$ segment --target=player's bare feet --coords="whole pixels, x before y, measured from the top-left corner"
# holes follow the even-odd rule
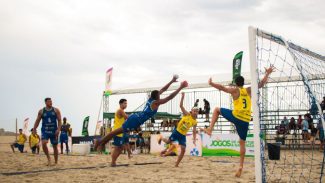
[[[212,132],[212,130],[209,126],[209,128],[200,128],[200,131],[205,133],[211,136]]]
[[[236,173],[235,175],[236,177],[240,177],[242,173],[242,169],[244,168],[240,167]]]
[[[46,165],[47,166],[52,166],[51,161],[49,159]]]

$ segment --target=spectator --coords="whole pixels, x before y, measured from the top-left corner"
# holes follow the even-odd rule
[[[298,129],[302,129],[302,123],[303,119],[302,121],[302,115],[299,115],[297,122],[297,127]]]
[[[316,129],[314,125],[312,122],[311,129],[311,136],[312,140],[311,140],[313,144],[314,144],[317,132],[318,131],[317,128]]]
[[[30,149],[31,149],[33,154],[35,154],[37,149],[37,155],[38,153],[39,155],[40,145],[40,139],[39,135],[38,135],[36,130],[35,129],[35,134],[31,134],[29,137],[29,143]],[[33,127],[31,130],[32,133],[33,129]]]
[[[317,132],[319,139],[321,143],[320,146],[320,150],[324,150],[324,131],[323,127],[322,122],[320,119],[319,121],[316,128],[317,128]]]
[[[280,126],[278,126],[276,127],[277,131],[277,135],[282,134],[286,134],[286,124],[285,126],[284,121],[281,121],[281,122]]]
[[[286,133],[289,133],[289,121],[286,116],[285,118],[284,116],[283,122],[285,126],[285,129]]]
[[[310,113],[308,113],[304,115],[308,118],[307,119],[309,125],[309,129],[312,129],[313,120]]]
[[[308,118],[305,114],[304,118],[302,128],[303,141],[306,142],[308,141],[308,130],[309,126],[308,122]]]
[[[196,99],[195,104],[194,102],[194,107],[198,107],[199,99]]]
[[[18,148],[18,149],[22,154],[24,151],[24,145],[27,140],[27,139],[26,135],[22,133],[22,129],[19,129],[19,133],[18,140],[14,143],[13,143],[10,145],[13,152],[15,152],[14,149],[14,148]]]
[[[323,100],[320,105],[321,106],[321,110],[324,111],[325,109],[325,97],[324,95]]]
[[[205,113],[204,109],[203,111],[202,108],[199,108],[199,114],[201,114],[201,118],[203,118],[203,116]]]
[[[289,124],[289,130],[296,130],[296,123],[294,117],[291,117]]]
[[[210,104],[206,99],[202,100],[204,101],[204,110],[206,118],[205,122],[209,122],[210,108]]]
[[[143,136],[142,138],[142,134],[141,131],[138,135],[136,142],[136,147],[139,147],[141,151],[141,154],[145,145],[145,142]]]

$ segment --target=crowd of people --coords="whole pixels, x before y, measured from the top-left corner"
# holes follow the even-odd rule
[[[298,116],[297,120],[293,117],[290,118],[290,121],[285,115],[279,126],[276,126],[276,134],[278,135],[282,134],[283,135],[287,135],[292,133],[293,131],[293,134],[301,133],[303,142],[307,143],[310,140],[313,144],[315,140],[319,140],[321,143],[320,148],[324,150],[324,131],[322,123],[323,122],[319,119],[315,124],[312,116],[309,112],[303,116],[301,115]],[[323,117],[325,121],[325,114]]]

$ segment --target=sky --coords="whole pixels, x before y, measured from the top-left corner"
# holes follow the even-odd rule
[[[325,56],[325,10],[325,1],[321,0],[217,0],[125,0],[121,1],[60,0],[53,1],[43,0],[0,0],[0,84],[1,88],[0,103],[0,127],[11,131],[15,131],[15,118],[18,118],[18,127],[22,127],[23,120],[29,116],[31,129],[37,115],[38,110],[44,107],[44,97],[52,97],[53,105],[61,110],[62,115],[67,117],[74,130],[72,135],[80,135],[83,118],[90,115],[89,131],[91,135],[94,130],[105,80],[105,72],[108,68],[113,67],[113,77],[112,90],[122,88],[154,78],[166,78],[166,83],[174,73],[190,76],[209,75],[231,72],[233,55],[239,51],[244,51],[243,72],[249,72],[248,47],[248,26],[254,26],[281,35],[297,44]]]

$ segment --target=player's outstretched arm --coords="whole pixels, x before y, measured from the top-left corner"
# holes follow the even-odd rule
[[[275,68],[272,64],[269,68],[265,68],[265,74],[262,80],[259,82],[258,87],[259,88],[261,88],[267,83],[269,75],[276,70],[275,69]]]
[[[184,102],[185,93],[183,92],[181,93],[180,108],[184,116],[187,115],[189,115],[189,112],[185,109],[183,104]]]
[[[171,81],[167,83],[164,87],[160,89],[159,94],[161,94],[166,91],[167,91],[167,90],[170,86],[172,83],[177,82],[178,76],[179,75],[174,75]]]
[[[212,80],[212,78],[209,78],[208,83],[209,85],[217,89],[225,92],[228,93],[232,94],[232,93],[236,92],[236,88],[234,88],[226,87],[220,84],[214,83]]]
[[[167,103],[168,101],[172,99],[184,88],[188,86],[188,85],[187,81],[183,81],[180,85],[178,89],[177,89],[168,96],[166,98],[160,99],[154,102],[153,107],[154,109],[158,108],[159,105]]]

